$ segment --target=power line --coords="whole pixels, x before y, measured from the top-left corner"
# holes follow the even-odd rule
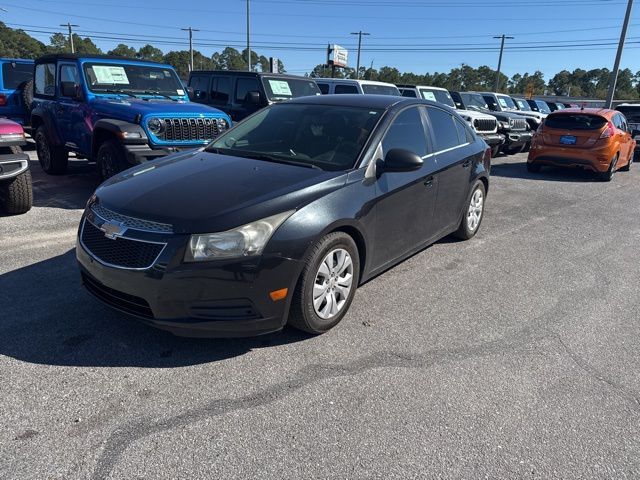
[[[72,25],[69,21],[67,24],[60,24],[60,26],[67,27],[68,27],[68,35],[71,51],[71,53],[75,53],[74,42],[73,38],[72,27],[79,27],[79,25],[73,24]]]

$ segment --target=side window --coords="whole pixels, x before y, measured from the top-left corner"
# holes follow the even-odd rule
[[[62,65],[60,68],[60,82],[70,82],[76,84],[80,84],[78,70],[76,65]]]
[[[329,85],[324,83],[317,83],[318,87],[320,90],[322,94],[328,94],[329,92]]]
[[[357,94],[359,93],[357,88],[355,85],[337,84],[335,87],[334,93],[337,94]]]
[[[35,94],[47,96],[55,96],[55,64],[38,64],[35,69],[35,75],[34,79],[35,89]]]
[[[198,76],[191,76],[189,86],[193,89],[194,93],[199,100],[206,100],[208,96],[208,89],[209,77],[200,75]]]
[[[211,102],[216,103],[224,105],[228,103],[231,95],[231,77],[225,76],[215,77],[212,79]]]
[[[434,135],[435,149],[436,151],[440,151],[452,148],[460,145],[458,134],[458,128],[454,123],[454,119],[452,115],[438,108],[431,108],[433,107],[427,109]]]
[[[411,89],[403,89],[402,92],[402,96],[405,97],[409,97],[416,98],[417,96],[415,91]]]
[[[252,91],[260,91],[257,79],[253,78],[240,78],[237,80],[236,95],[236,101],[241,103],[245,101],[247,94]]]
[[[462,122],[456,118],[454,118],[454,122],[457,129],[458,135],[458,140],[461,145],[464,144],[473,142],[473,138],[469,128]]]
[[[615,127],[619,129],[621,129],[623,128],[621,120],[619,114],[615,114],[612,120]]]
[[[393,121],[386,133],[382,142],[383,155],[385,156],[391,149],[398,148],[409,150],[423,158],[427,153],[427,145],[426,134],[420,111],[418,107],[410,107],[399,114]]]

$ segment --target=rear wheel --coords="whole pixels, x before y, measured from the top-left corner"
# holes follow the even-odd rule
[[[631,153],[629,157],[628,163],[623,167],[620,168],[621,171],[625,171],[626,172],[630,171],[633,161],[633,153]]]
[[[48,174],[54,175],[63,173],[66,171],[68,164],[68,151],[63,147],[51,145],[44,126],[39,126],[36,131],[35,138],[37,155],[42,169]]]
[[[347,312],[353,299],[358,285],[360,268],[358,250],[356,244],[350,236],[343,232],[334,232],[321,239],[313,248],[307,259],[293,297],[288,323],[292,326],[310,333],[319,334],[327,331],[339,323]]]
[[[529,162],[527,162],[526,167],[528,172],[533,173],[539,173],[541,170],[541,166],[542,165]]]
[[[481,181],[477,181],[472,189],[471,194],[468,200],[466,209],[458,229],[454,234],[455,237],[465,240],[472,238],[478,232],[483,217],[486,192],[484,185]]]
[[[8,181],[0,183],[0,207],[7,213],[13,215],[25,213],[31,209],[33,203],[32,182],[30,171],[27,170],[16,177]]]
[[[619,153],[617,153],[611,161],[609,169],[605,172],[599,174],[599,179],[602,181],[607,182],[611,181],[616,170],[617,163],[619,158]]]
[[[114,140],[105,140],[100,146],[97,153],[97,163],[101,178],[105,180],[128,168],[129,166],[126,161],[125,154],[121,145]]]
[[[491,154],[492,158],[496,158],[499,154],[501,145],[493,145],[495,146],[491,147]]]

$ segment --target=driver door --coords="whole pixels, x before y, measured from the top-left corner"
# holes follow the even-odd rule
[[[79,151],[86,154],[90,154],[91,148],[91,135],[90,120],[88,117],[88,110],[82,95],[80,78],[78,68],[75,63],[59,63],[59,81],[58,85],[59,101],[57,104],[56,110],[60,132],[62,136],[62,140],[66,147],[74,151]],[[78,85],[78,90],[80,97],[75,98],[63,96],[62,87],[62,82],[71,82]]]

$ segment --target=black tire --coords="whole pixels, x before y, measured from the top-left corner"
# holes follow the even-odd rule
[[[320,334],[329,330],[339,323],[348,311],[353,299],[359,282],[360,266],[358,249],[352,237],[343,232],[334,232],[323,237],[312,249],[306,259],[305,264],[294,293],[288,320],[288,324],[298,329],[314,334]],[[342,307],[333,317],[325,319],[317,314],[314,305],[314,289],[321,265],[330,253],[339,249],[345,250],[350,256],[352,263],[351,287]]]
[[[527,162],[526,165],[527,171],[531,173],[539,173],[541,170],[541,166],[542,165],[529,162]]]
[[[27,81],[22,83],[19,87],[20,91],[20,95],[27,111],[27,112],[31,112],[32,108],[33,98],[33,87],[34,83],[33,79]]]
[[[620,171],[624,171],[626,172],[630,171],[633,161],[633,154],[631,154],[628,161],[627,165],[624,166],[620,168]]]
[[[467,200],[460,224],[457,231],[453,235],[457,238],[464,240],[468,240],[475,236],[480,228],[482,220],[484,216],[484,208],[486,197],[486,190],[482,181],[478,180],[474,185]],[[476,197],[476,192],[480,191],[481,199],[481,208],[477,222],[473,228],[468,220],[470,213],[472,201],[475,203]]]
[[[507,155],[512,155],[517,154],[523,152],[526,145],[527,144],[524,144],[519,146],[513,147],[507,146],[503,146],[502,151]]]
[[[5,154],[18,154],[23,153],[22,147],[18,146],[9,146],[7,147],[0,147],[0,155]]]
[[[495,146],[491,147],[491,153],[492,159],[497,157],[499,154],[501,145],[493,145]]]
[[[520,151],[525,152],[526,152],[530,151],[531,143],[532,142],[526,142],[524,146],[522,150]]]
[[[130,167],[127,162],[124,150],[118,142],[114,140],[106,140],[99,146],[96,158],[96,160],[100,175],[103,181]]]
[[[63,147],[51,145],[44,126],[39,126],[36,131],[35,138],[37,155],[42,168],[47,174],[56,175],[61,174],[66,172],[68,164],[68,151]]]
[[[616,170],[617,162],[619,158],[619,153],[617,153],[612,160],[609,169],[605,172],[599,174],[598,176],[601,181],[605,182],[609,182],[611,181]]]
[[[12,215],[23,214],[30,210],[33,204],[32,180],[30,170],[27,170],[16,177],[8,181],[0,183],[0,205],[5,213]]]

